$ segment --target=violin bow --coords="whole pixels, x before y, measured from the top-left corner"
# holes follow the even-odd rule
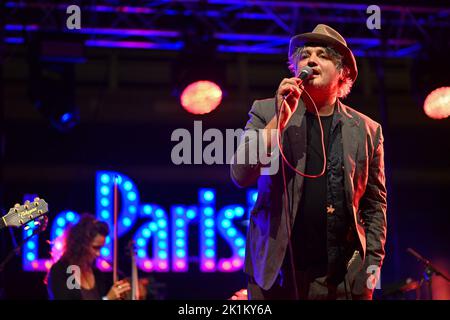
[[[113,233],[113,283],[116,283],[118,280],[118,268],[117,264],[118,248],[118,181],[119,177],[115,175],[114,184],[114,207],[113,212],[114,216]]]

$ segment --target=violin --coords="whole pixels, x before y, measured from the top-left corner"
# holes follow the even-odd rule
[[[122,298],[125,300],[142,300],[146,299],[147,292],[146,291],[146,286],[148,283],[148,279],[143,279],[139,280],[138,275],[138,271],[136,263],[136,254],[135,243],[131,240],[128,245],[128,252],[131,258],[131,278],[129,281],[131,286],[131,290]],[[118,189],[117,185],[119,176],[116,176],[114,180],[114,217],[113,240],[113,283],[116,283],[118,280],[118,264],[117,260],[118,254]]]
[[[148,283],[148,279],[139,279],[138,275],[138,271],[136,261],[136,250],[134,241],[130,240],[128,247],[128,252],[130,256],[131,264],[131,277],[130,282],[131,286],[131,290],[128,295],[127,300],[145,300],[147,294],[145,287]]]

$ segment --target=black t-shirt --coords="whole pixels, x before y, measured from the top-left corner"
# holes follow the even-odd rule
[[[312,276],[317,277],[325,275],[327,271],[327,216],[326,212],[327,192],[327,171],[320,178],[304,178],[303,189],[299,210],[296,216],[292,235],[295,261],[295,265],[297,270],[312,272]],[[322,170],[324,159],[320,128],[316,113],[315,115],[306,111],[305,116],[307,123],[307,149],[305,171],[308,174],[313,175],[319,174]],[[324,141],[326,153],[328,153],[328,148],[333,115],[320,117],[324,133]]]
[[[70,265],[64,258],[60,258],[57,262],[53,264],[49,272],[47,280],[47,288],[50,300],[84,300],[99,299],[106,295],[111,285],[112,285],[110,277],[106,278],[104,274],[94,267],[93,269],[95,280],[95,286],[92,290],[78,289],[74,288],[70,289],[67,284],[68,280],[73,284],[73,280],[68,277],[73,277],[74,273],[67,273],[68,268]]]
[[[94,287],[90,289],[86,289],[82,287],[80,288],[81,292],[82,300],[101,300],[102,298],[98,291],[97,284],[96,282]]]

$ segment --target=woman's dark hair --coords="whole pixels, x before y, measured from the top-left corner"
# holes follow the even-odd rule
[[[104,222],[96,220],[91,214],[83,214],[78,223],[70,227],[67,232],[65,240],[64,251],[62,258],[63,259],[70,264],[78,265],[83,268],[89,265],[89,251],[92,242],[97,235],[107,236],[109,232],[108,225]]]

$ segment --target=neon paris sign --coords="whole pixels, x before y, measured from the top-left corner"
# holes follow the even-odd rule
[[[239,270],[243,267],[245,252],[245,236],[236,226],[240,220],[246,220],[245,213],[250,211],[257,199],[257,191],[252,189],[247,191],[247,203],[245,207],[239,204],[228,205],[217,211],[215,206],[216,194],[214,189],[204,188],[198,190],[198,205],[172,205],[168,210],[156,204],[141,202],[137,186],[130,178],[118,172],[108,171],[99,171],[96,175],[96,215],[98,219],[106,222],[112,231],[113,223],[113,178],[119,175],[118,184],[119,195],[121,202],[121,210],[118,217],[118,232],[119,238],[131,232],[131,228],[140,224],[132,237],[136,243],[137,251],[137,267],[143,271],[168,272],[187,272],[189,267],[189,260],[188,243],[189,233],[188,228],[190,224],[198,224],[199,236],[199,254],[198,259],[200,271],[205,272],[231,272]],[[50,232],[52,256],[55,260],[61,255],[65,228],[71,223],[77,223],[80,214],[71,210],[64,210],[53,218]],[[35,236],[25,243],[22,251],[23,268],[27,271],[45,271],[52,266],[53,260],[49,259],[42,259],[38,257],[38,238]],[[113,244],[109,235],[97,261],[97,267],[103,271],[111,271]],[[231,250],[231,257],[218,257],[216,246],[218,236],[223,238]],[[30,229],[23,233],[24,238],[34,232]]]

